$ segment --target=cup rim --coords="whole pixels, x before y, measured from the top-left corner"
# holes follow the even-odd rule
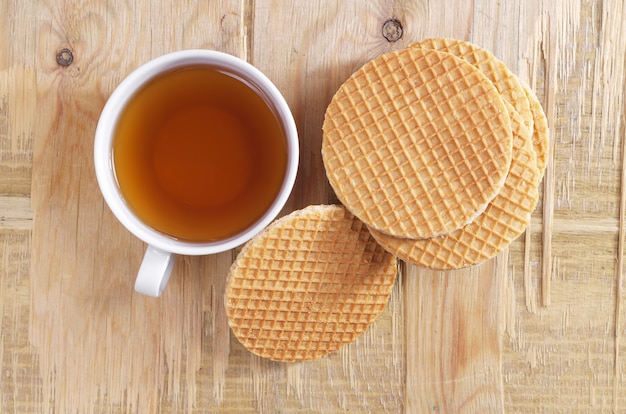
[[[149,245],[167,252],[188,255],[202,255],[223,252],[245,243],[261,231],[276,218],[288,200],[295,182],[299,163],[299,145],[298,134],[292,112],[282,94],[269,78],[256,67],[242,59],[220,51],[200,49],[188,49],[162,55],[141,65],[124,78],[114,90],[105,104],[97,124],[94,143],[94,164],[98,185],[109,208],[117,219],[134,235]],[[284,178],[278,194],[272,204],[256,222],[241,232],[224,240],[205,242],[196,242],[177,239],[156,230],[142,222],[134,213],[123,198],[118,188],[112,156],[113,134],[120,116],[127,103],[147,82],[165,71],[194,64],[214,66],[251,83],[270,99],[284,130],[287,147],[287,164]]]

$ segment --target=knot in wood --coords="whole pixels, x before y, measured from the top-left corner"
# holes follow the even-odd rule
[[[389,19],[385,21],[382,27],[382,34],[388,42],[396,42],[402,37],[403,33],[403,29],[402,25],[400,21],[396,19]]]
[[[72,51],[66,48],[63,48],[58,52],[56,56],[56,60],[57,64],[63,67],[67,67],[71,65],[73,61],[74,57]]]

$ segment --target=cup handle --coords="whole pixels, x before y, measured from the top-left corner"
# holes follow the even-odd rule
[[[139,269],[135,284],[135,290],[140,293],[154,297],[160,296],[168,282],[173,268],[174,260],[173,254],[156,248],[152,246],[148,246],[141,265]]]

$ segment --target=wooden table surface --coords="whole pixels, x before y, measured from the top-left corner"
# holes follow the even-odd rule
[[[296,412],[521,413],[617,413],[626,411],[626,318],[624,271],[626,113],[625,109],[626,3],[621,0],[341,0],[284,1],[272,0],[170,1],[130,0],[0,0],[0,413]],[[134,67],[160,54],[186,48],[218,49],[246,59],[265,72],[285,95],[297,122],[301,143],[301,164],[297,185],[285,211],[333,201],[320,156],[321,128],[325,108],[341,83],[365,61],[420,39],[445,36],[468,40],[490,50],[535,90],[547,114],[552,137],[551,158],[541,191],[542,196],[527,233],[514,242],[509,251],[484,265],[456,272],[436,272],[403,265],[387,309],[357,341],[316,362],[281,364],[261,359],[244,350],[229,330],[223,306],[224,279],[236,251],[209,257],[180,257],[166,293],[158,300],[133,293],[133,281],[145,247],[114,221],[97,188],[92,161],[93,137],[98,116],[110,92]]]

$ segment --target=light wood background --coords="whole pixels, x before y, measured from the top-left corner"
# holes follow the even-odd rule
[[[624,274],[626,112],[625,107],[626,3],[621,0],[373,0],[369,1],[189,0],[0,0],[0,413],[296,412],[521,413],[626,413],[626,316]],[[321,128],[325,107],[340,84],[365,61],[425,37],[446,36],[469,40],[492,51],[535,90],[547,113],[553,143],[541,201],[528,232],[511,246],[510,251],[483,265],[459,272],[434,272],[403,265],[387,310],[356,342],[319,361],[293,364],[271,363],[248,353],[230,333],[223,308],[224,278],[236,251],[210,257],[181,257],[164,296],[156,300],[133,293],[132,285],[144,248],[115,221],[98,192],[91,159],[94,130],[101,109],[114,87],[136,66],[163,53],[186,48],[211,48],[243,57],[264,71],[285,95],[295,115],[301,138],[301,165],[297,185],[285,211],[333,200],[320,157]],[[383,35],[382,25],[392,17],[402,23],[402,38],[390,43]]]

